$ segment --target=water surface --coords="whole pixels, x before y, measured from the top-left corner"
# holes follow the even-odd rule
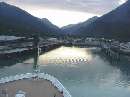
[[[125,59],[124,56],[121,56],[120,60],[113,59],[109,57],[108,57],[101,51],[97,48],[84,48],[68,47],[64,47],[64,46],[59,48],[45,53],[41,55],[40,56],[38,61],[39,67],[41,72],[45,72],[53,75],[58,78],[65,87],[69,90],[73,97],[130,97],[130,62]],[[0,77],[3,77],[8,75],[12,75],[29,72],[33,72],[34,69],[32,65],[34,62],[33,56],[26,56],[26,58],[19,59],[17,59],[22,61],[16,61],[14,58],[13,62],[9,60],[0,60],[2,64],[11,64],[12,65],[8,66],[9,65],[0,68]]]

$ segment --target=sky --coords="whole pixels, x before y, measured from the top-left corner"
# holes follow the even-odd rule
[[[31,14],[37,17],[41,18],[45,18],[49,19],[52,23],[60,27],[70,24],[74,24],[85,21],[90,18],[94,16],[102,16],[102,15],[107,13],[116,8],[127,1],[128,0],[0,0],[1,1],[8,2],[6,3],[12,4],[21,8],[25,10]]]

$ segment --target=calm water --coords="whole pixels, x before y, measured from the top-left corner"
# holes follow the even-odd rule
[[[39,57],[39,61],[38,62],[41,72],[45,72],[53,75],[59,79],[65,87],[69,90],[73,97],[130,97],[130,62],[122,56],[121,55],[120,60],[116,60],[106,56],[105,54],[95,48],[86,48],[66,47],[60,47],[60,48],[53,50],[49,52],[45,53]],[[7,75],[12,75],[29,72],[33,72],[33,68],[32,64],[34,63],[34,60],[32,56],[22,56],[19,58],[17,58],[5,60],[0,60],[0,65],[1,65],[5,64],[6,66],[0,68],[0,77],[9,76]]]

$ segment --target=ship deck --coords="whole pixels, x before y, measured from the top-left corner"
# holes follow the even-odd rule
[[[15,97],[16,92],[20,90],[24,91],[26,93],[26,97],[63,97],[63,94],[59,92],[57,88],[52,85],[51,82],[48,81],[43,79],[37,79],[39,80],[35,79],[31,78],[32,79],[25,79],[11,82],[2,84],[0,84],[0,91],[2,90],[6,90],[6,91],[8,95],[8,97]]]

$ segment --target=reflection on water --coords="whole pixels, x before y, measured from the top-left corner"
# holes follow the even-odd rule
[[[34,51],[34,62],[33,67],[34,71],[36,71],[40,68],[38,68],[38,64],[39,52],[39,48],[35,48]]]
[[[125,60],[123,56],[122,56],[120,61],[118,60],[114,60],[105,56],[99,49],[97,52],[97,48],[92,48],[94,49],[89,48],[85,48],[65,47],[61,47],[59,48],[43,54],[39,57],[38,63],[40,67],[39,67],[41,72],[46,72],[53,75],[59,79],[63,84],[69,90],[73,97],[129,97],[130,95],[130,65],[129,61]],[[0,77],[7,75],[17,74],[18,73],[31,72],[33,71],[32,66],[33,62],[34,62],[34,67],[38,66],[37,63],[37,55],[38,57],[37,53],[34,58],[34,59],[32,58],[28,59],[22,63],[18,63],[14,65],[7,67],[1,68],[0,71]],[[34,60],[35,58],[35,63],[34,61]]]
[[[86,49],[84,48],[80,49],[82,48],[67,47],[62,47],[60,48],[59,48],[50,52],[44,54],[39,57],[39,64],[44,65],[42,64],[46,64],[46,65],[51,63],[55,64],[53,63],[58,64],[68,64],[75,63],[88,62],[92,60],[92,58],[91,54],[89,54],[90,52]]]

